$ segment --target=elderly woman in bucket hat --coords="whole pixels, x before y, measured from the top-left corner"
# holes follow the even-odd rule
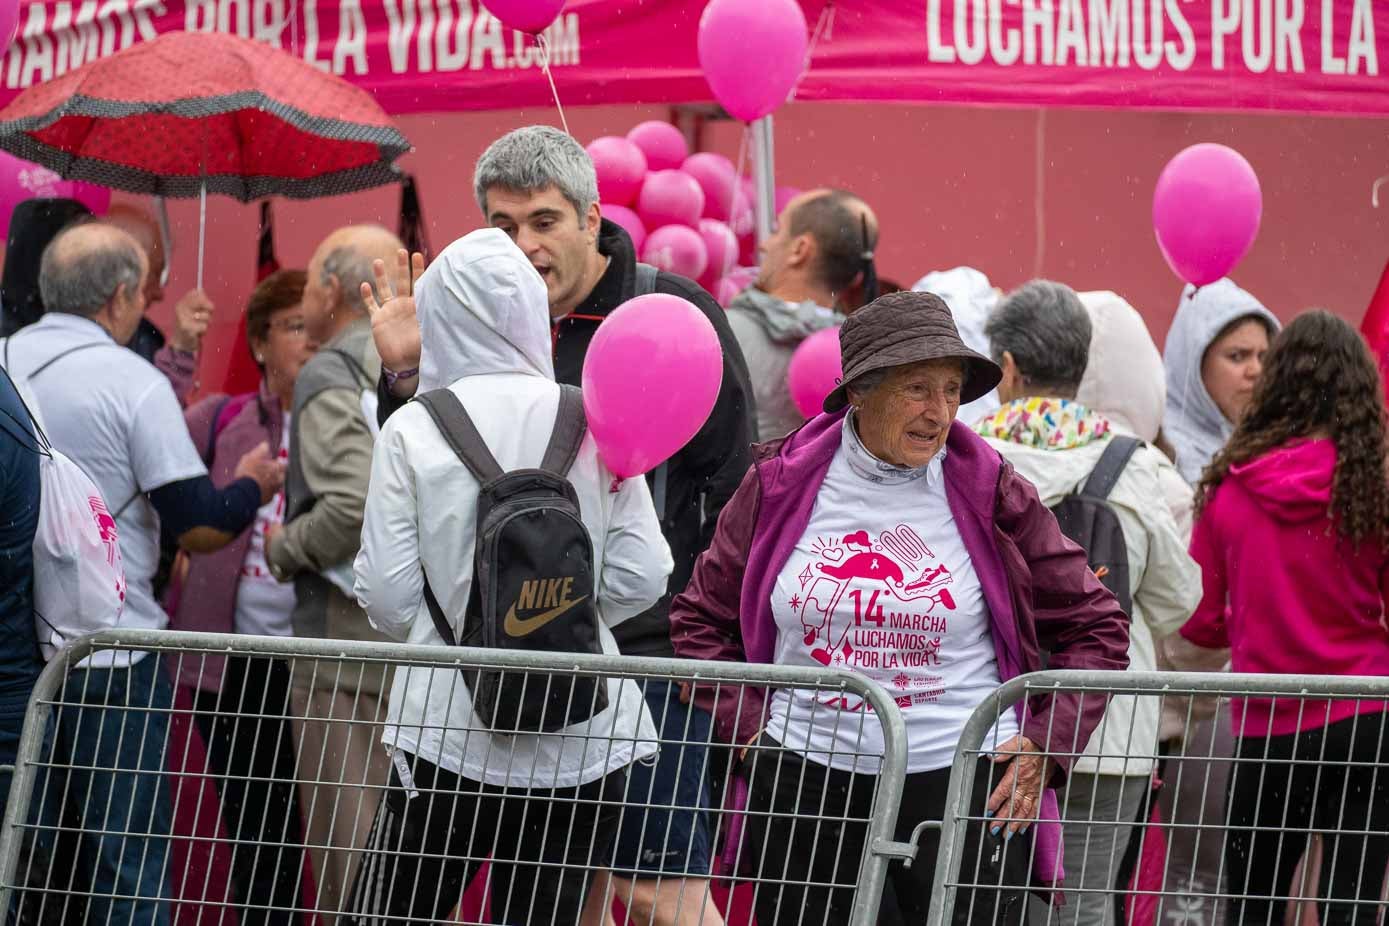
[[[908,841],[919,823],[965,810],[989,823],[968,828],[961,880],[990,888],[956,895],[956,922],[1022,923],[1025,891],[1060,881],[1059,834],[1052,820],[1057,819],[1054,793],[1106,710],[1106,698],[1058,693],[1002,713],[975,768],[971,807],[946,808],[945,793],[960,734],[970,713],[1005,679],[1042,668],[1042,651],[1053,668],[1122,669],[1127,665],[1128,619],[1028,484],[966,426],[954,422],[957,407],[994,389],[1002,374],[993,362],[963,345],[946,304],[933,294],[901,292],[884,296],[852,316],[841,329],[843,379],[818,416],[787,437],[756,447],[753,467],[719,519],[713,542],[670,611],[676,651],[687,658],[845,668],[876,681],[894,695],[906,725],[908,776],[895,838]],[[748,746],[749,822],[743,853],[765,879],[755,903],[759,923],[847,921],[865,840],[872,804],[883,745],[882,728],[859,700],[800,690],[753,692],[711,686],[694,694],[714,714],[718,735],[729,744]],[[892,867],[879,922],[919,922],[929,903],[938,835],[929,829],[919,841],[916,865]]]

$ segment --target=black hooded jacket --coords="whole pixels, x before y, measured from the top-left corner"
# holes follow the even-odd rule
[[[719,304],[694,281],[662,271],[657,276],[654,292],[678,296],[694,304],[713,324],[723,349],[724,363],[722,386],[714,408],[701,430],[667,464],[666,504],[661,528],[670,546],[674,564],[666,595],[650,610],[617,626],[613,633],[623,653],[633,655],[674,656],[669,634],[668,608],[671,599],[687,586],[697,557],[708,546],[720,511],[739,485],[749,465],[754,423],[750,378],[742,353]],[[571,314],[553,323],[554,363],[557,382],[579,386],[584,360],[591,339],[606,316],[635,295],[637,259],[632,241],[622,227],[604,219],[598,243],[599,252],[611,260],[607,270],[585,300]],[[379,415],[382,421],[406,403],[390,394],[383,381],[379,385]]]

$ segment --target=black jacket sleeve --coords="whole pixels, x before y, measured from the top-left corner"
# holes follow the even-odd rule
[[[150,491],[147,496],[160,518],[162,531],[175,538],[194,528],[207,527],[232,535],[238,534],[253,522],[261,503],[261,492],[256,482],[248,477],[238,479],[221,489],[216,488],[208,476],[204,475],[167,484]]]
[[[681,277],[663,273],[658,278],[657,291],[670,293],[688,300],[701,310],[715,327],[723,352],[723,374],[721,386],[714,408],[704,426],[673,460],[672,479],[689,484],[691,499],[703,496],[702,518],[694,553],[702,552],[710,544],[719,514],[738,487],[751,462],[750,451],[753,435],[753,403],[749,372],[739,345],[728,323],[724,309],[701,287]],[[672,578],[672,592],[683,590],[676,587]]]
[[[377,411],[378,427],[383,427],[388,418],[395,412],[410,402],[410,397],[400,398],[394,395],[388,388],[384,373],[378,379],[377,387],[378,405]]]

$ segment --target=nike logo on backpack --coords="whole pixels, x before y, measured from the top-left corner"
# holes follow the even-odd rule
[[[504,620],[504,632],[513,637],[524,637],[534,632],[587,600],[587,594],[573,601],[569,598],[573,582],[573,578],[530,580],[523,582],[518,599],[509,609]],[[519,618],[516,613],[518,605],[523,609],[529,609],[544,604],[552,604],[547,610],[526,618]]]

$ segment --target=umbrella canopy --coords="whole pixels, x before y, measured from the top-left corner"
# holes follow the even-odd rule
[[[28,89],[0,112],[0,148],[54,170],[65,178],[84,180],[125,191],[172,197],[191,197],[214,191],[246,202],[271,195],[314,199],[400,181],[392,162],[411,148],[407,141],[369,94],[274,47],[227,34],[179,32],[167,34]]]

